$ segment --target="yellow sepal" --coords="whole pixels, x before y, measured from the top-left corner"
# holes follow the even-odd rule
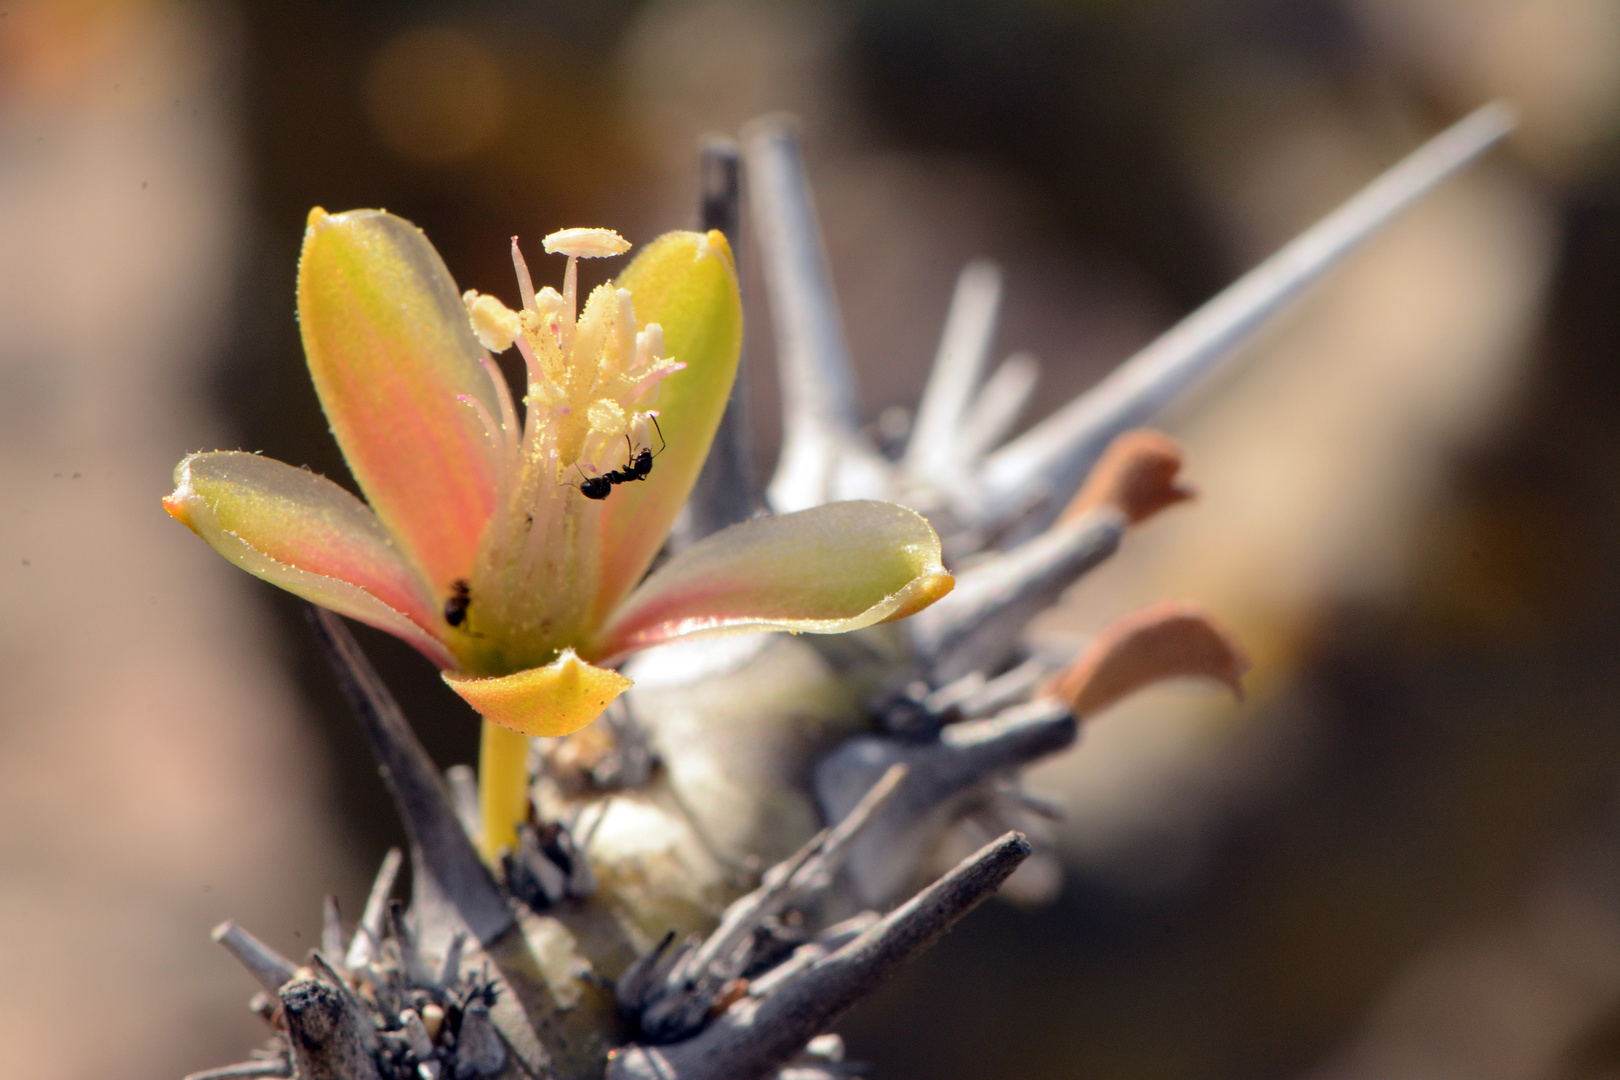
[[[564,649],[553,663],[504,676],[481,678],[447,671],[442,674],[445,682],[490,722],[525,735],[551,737],[568,735],[596,719],[632,682],[612,669],[600,668],[580,659],[572,649]]]

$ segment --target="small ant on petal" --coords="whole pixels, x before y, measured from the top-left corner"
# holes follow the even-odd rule
[[[624,469],[619,470],[616,482],[621,483],[637,480],[645,480],[652,470],[654,458],[667,447],[655,414],[649,414],[648,418],[652,423],[660,439],[660,448],[656,454],[648,447],[632,453]],[[629,438],[627,434],[627,447]]]
[[[453,583],[451,596],[445,602],[443,611],[446,622],[453,627],[458,627],[465,621],[471,601],[469,582],[465,579],[459,579]]]
[[[628,454],[625,466],[594,477],[586,477],[581,469],[581,483],[565,485],[576,487],[586,498],[598,501],[606,499],[616,485],[646,479],[652,470],[654,458],[668,447],[655,415],[648,414],[648,418],[658,433],[661,445],[656,454],[647,446],[636,452],[628,434],[625,435]]]
[[[612,488],[616,482],[616,471],[611,471],[606,474],[595,476],[586,476],[581,469],[581,480],[579,484],[569,484],[565,486],[575,486],[587,498],[593,500],[605,500],[611,492]]]

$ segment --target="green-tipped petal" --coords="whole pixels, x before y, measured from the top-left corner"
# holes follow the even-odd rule
[[[742,309],[732,253],[722,233],[671,232],[645,246],[615,284],[631,292],[638,328],[656,322],[662,327],[665,355],[687,366],[662,382],[655,405],[665,445],[647,482],[619,486],[605,504],[601,516],[602,584],[595,608],[598,619],[605,618],[638,581],[660,548],[699,474],[732,389],[742,340]]]
[[[233,563],[259,577],[311,601],[391,633],[411,643],[442,666],[455,665],[444,646],[424,628],[439,618],[432,595],[369,508],[338,485],[309,471],[249,453],[217,452],[190,455],[175,469],[176,491],[163,500],[165,509]]]
[[[775,629],[819,633],[840,633],[913,614],[948,593],[955,582],[942,565],[939,538],[924,518],[908,509],[882,502],[857,501],[831,504],[784,516],[763,518],[731,526],[674,556],[635,590],[597,640],[595,654],[610,660],[630,651],[686,636]]]
[[[426,579],[441,594],[471,571],[481,535],[494,507],[495,451],[476,412],[457,397],[464,394],[481,403],[491,417],[500,415],[493,383],[478,361],[487,355],[473,335],[466,310],[440,257],[416,226],[381,211],[359,210],[330,216],[318,208],[310,214],[299,267],[298,310],[308,364],[323,407],[350,468],[370,504]]]

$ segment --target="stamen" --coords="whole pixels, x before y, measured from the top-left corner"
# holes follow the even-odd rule
[[[515,342],[525,362],[528,378],[528,383],[531,389],[530,395],[532,398],[534,388],[545,383],[545,373],[539,360],[527,338],[520,336]],[[530,410],[529,423],[531,427],[535,424],[532,401],[529,405]]]
[[[548,284],[535,293],[536,316],[533,320],[537,325],[547,327],[552,334],[554,339],[560,341],[559,327],[564,303],[563,296]]]
[[[577,310],[577,256],[570,255],[566,266],[563,294],[563,304],[558,335],[562,350],[565,355],[571,354],[575,337]]]
[[[485,433],[496,456],[497,474],[497,487],[501,486],[507,462],[505,442],[496,421],[485,405],[474,396],[467,394],[458,394],[455,399],[472,409],[484,428]]]
[[[530,273],[518,244],[518,237],[514,235],[511,239],[511,251],[514,267],[519,284],[521,297],[524,308],[529,311],[536,311],[535,292]]]
[[[619,347],[613,350],[604,358],[603,369],[599,378],[620,374],[626,367],[623,361],[635,359],[633,347],[637,340],[636,322],[631,294],[627,289],[617,289],[617,332]]]
[[[678,361],[665,361],[640,374],[632,384],[632,389],[628,397],[637,402],[643,399],[666,377],[686,368],[686,363]]]
[[[552,403],[547,399],[549,382],[542,362],[527,338],[520,338],[517,344],[526,364],[528,377],[528,392],[525,398],[526,414],[526,427],[521,441],[520,460],[526,467],[536,467],[542,455],[542,443],[553,422],[548,414],[552,409]]]
[[[635,368],[639,369],[661,360],[663,355],[663,332],[660,324],[652,323],[636,335],[636,355]]]
[[[630,432],[633,443],[636,447],[646,447],[652,450],[653,444],[651,436],[652,430],[650,418],[657,415],[656,409],[647,411],[637,411],[632,414],[630,426]]]
[[[582,441],[580,455],[577,464],[585,464],[598,473],[606,472],[618,466],[614,461],[604,460],[610,447],[617,448],[622,456],[623,451],[620,441],[599,430],[593,428],[587,433]]]
[[[631,245],[613,230],[596,228],[571,228],[552,233],[543,239],[543,249],[548,253],[560,253],[568,256],[563,292],[564,304],[559,337],[564,352],[568,353],[573,347],[577,304],[577,262],[578,258],[609,257],[623,254]]]
[[[509,468],[515,468],[519,442],[522,432],[517,419],[514,404],[504,376],[498,368],[487,358],[479,357],[479,363],[491,381],[499,408],[504,450]]]

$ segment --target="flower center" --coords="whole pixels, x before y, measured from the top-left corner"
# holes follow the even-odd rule
[[[493,297],[469,290],[463,298],[479,342],[496,353],[517,345],[527,368],[524,425],[519,425],[501,374],[490,366],[502,416],[494,417],[476,399],[462,399],[478,412],[496,455],[497,510],[484,536],[472,580],[459,654],[471,669],[506,668],[513,670],[548,662],[561,647],[582,645],[590,627],[585,625],[598,585],[597,517],[612,491],[614,476],[623,477],[649,442],[649,427],[659,383],[685,365],[663,357],[663,330],[653,323],[638,331],[630,293],[607,284],[595,288],[577,316],[577,259],[622,254],[630,245],[610,229],[569,229],[545,237],[544,250],[569,257],[561,293],[548,286],[536,291],[515,237],[511,249],[522,298],[522,310],[513,311]]]

